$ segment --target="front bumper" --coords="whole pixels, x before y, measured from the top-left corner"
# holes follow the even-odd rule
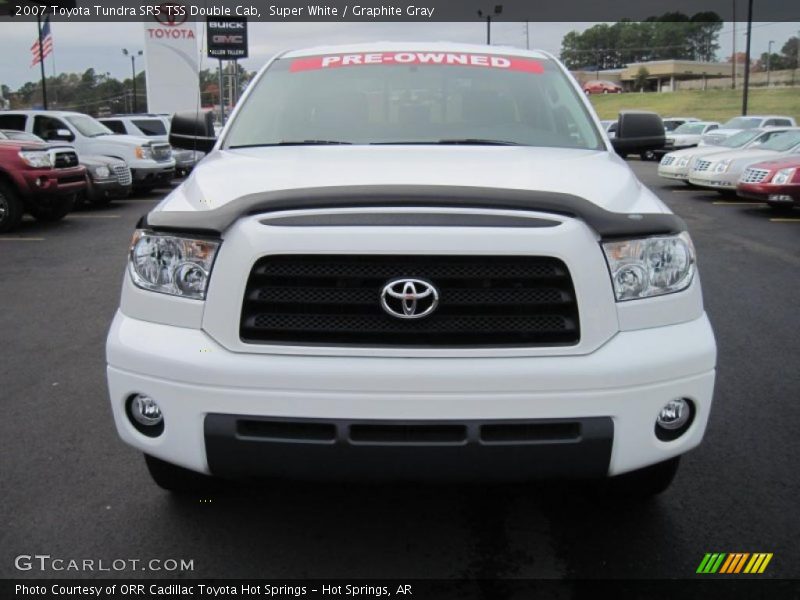
[[[123,198],[129,196],[132,186],[131,182],[126,185],[121,184],[118,179],[115,177],[104,179],[90,179],[86,192],[89,199],[112,198]]]
[[[687,180],[688,174],[688,166],[678,167],[673,165],[665,166],[659,165],[658,170],[658,175],[663,178],[683,181]]]
[[[800,206],[800,184],[790,184],[780,185],[757,183],[740,183],[737,187],[737,195],[743,198],[766,202],[772,205],[785,207]],[[781,198],[779,201],[775,198]]]
[[[31,198],[40,198],[52,196],[61,196],[77,193],[86,187],[85,169],[81,166],[71,168],[38,170],[34,169],[22,171],[21,188],[24,195]]]
[[[732,175],[728,173],[700,172],[699,173],[693,171],[689,173],[688,181],[693,184],[702,187],[724,190],[736,190],[737,183],[740,173]]]
[[[171,182],[175,175],[175,161],[171,160],[168,162],[159,164],[155,162],[153,167],[131,167],[131,173],[134,187],[146,186],[164,184]]]
[[[684,453],[702,441],[712,402],[716,355],[714,337],[706,317],[675,325],[621,332],[587,355],[479,358],[410,358],[258,354],[226,350],[203,331],[135,320],[118,311],[107,340],[108,378],[112,410],[121,439],[143,452],[199,472],[239,476],[264,474],[378,477],[394,470],[424,479],[448,475],[456,478],[515,479],[548,476],[614,475],[641,468]],[[689,430],[675,441],[663,442],[654,435],[655,415],[668,400],[678,397],[691,398],[697,411]],[[353,439],[353,424],[365,424],[409,438],[407,430],[390,429],[399,425],[446,425],[464,429],[459,439],[411,439],[411,443],[389,443],[392,439]],[[126,400],[134,393],[145,393],[157,401],[164,415],[165,431],[156,439],[142,435],[130,424],[125,409]],[[561,433],[577,426],[577,435],[527,439],[506,438],[506,445],[481,438],[481,427],[498,423],[518,431],[539,431],[537,425],[561,425]],[[310,422],[333,430],[333,438],[297,440],[295,424]],[[270,423],[290,421],[291,439],[270,429],[249,429],[239,423],[266,420]]]

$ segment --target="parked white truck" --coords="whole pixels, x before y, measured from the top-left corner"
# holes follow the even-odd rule
[[[91,116],[77,112],[30,110],[28,111],[12,111],[0,113],[0,129],[11,129],[32,133],[49,142],[58,141],[69,143],[76,149],[79,155],[90,155],[107,156],[120,159],[126,163],[130,169],[134,188],[145,191],[170,183],[175,174],[175,163],[169,143],[152,141],[148,138],[117,134]]]
[[[684,222],[643,186],[613,148],[579,87],[557,59],[544,52],[472,45],[383,43],[309,49],[280,54],[262,69],[217,140],[205,116],[177,115],[172,124],[171,144],[210,152],[186,180],[142,220],[133,236],[120,306],[107,337],[107,374],[113,413],[121,439],[143,452],[154,480],[163,487],[178,492],[199,489],[220,478],[259,476],[295,477],[520,480],[541,477],[607,478],[644,496],[664,490],[673,478],[681,455],[701,443],[711,409],[716,359],[715,339],[704,311],[694,249]],[[624,137],[662,125],[640,113],[620,129]]]

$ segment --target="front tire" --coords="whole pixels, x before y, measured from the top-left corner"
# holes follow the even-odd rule
[[[29,211],[32,216],[38,221],[45,222],[54,222],[62,219],[74,208],[75,202],[75,195],[72,196],[53,198],[46,204],[37,205],[37,204],[30,206]]]
[[[22,203],[15,191],[4,182],[0,182],[0,233],[8,232],[17,228],[22,218],[24,210]]]
[[[656,160],[656,156],[654,152],[652,150],[648,150],[641,153],[640,152],[640,156],[641,160],[646,161],[652,161]]]
[[[677,474],[680,462],[680,456],[628,473],[610,478],[607,482],[610,494],[618,499],[645,500],[654,497],[668,489]]]
[[[167,462],[149,455],[145,454],[144,458],[150,475],[154,482],[160,487],[175,494],[183,495],[190,494],[201,494],[215,491],[220,488],[220,480]]]

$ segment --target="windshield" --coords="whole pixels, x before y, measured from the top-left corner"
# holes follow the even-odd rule
[[[761,118],[736,117],[725,123],[721,128],[726,129],[750,129],[758,127],[761,122]]]
[[[776,135],[768,141],[758,146],[759,149],[771,150],[781,152],[789,150],[800,144],[800,130],[795,130],[793,131],[787,131]]]
[[[740,147],[746,144],[763,133],[761,130],[751,131],[746,130],[735,134],[724,140],[720,145],[721,146],[735,148]]]
[[[87,137],[95,137],[103,135],[109,135],[114,133],[110,129],[95,119],[87,115],[77,115],[75,116],[67,116],[66,120],[71,124],[83,135]]]
[[[702,123],[687,123],[680,126],[674,130],[674,134],[702,134],[703,131],[706,125]]]
[[[235,147],[300,143],[403,144],[470,143],[492,143],[534,146],[603,149],[603,143],[580,97],[567,78],[551,60],[476,54],[425,52],[387,52],[363,54],[319,56],[277,59],[257,83],[233,123],[225,141],[226,147]]]

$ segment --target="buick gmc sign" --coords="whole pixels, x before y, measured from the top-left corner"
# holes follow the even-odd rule
[[[208,18],[207,23],[208,56],[212,58],[225,59],[242,59],[248,57],[247,34],[247,22],[245,18]]]

